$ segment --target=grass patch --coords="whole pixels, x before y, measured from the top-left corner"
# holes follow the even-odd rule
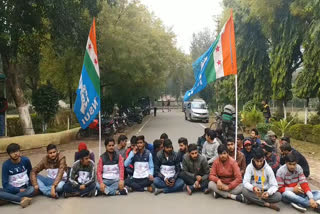
[[[304,141],[296,140],[291,138],[291,143],[294,148],[300,152],[303,153],[306,158],[312,158],[316,160],[320,160],[320,149],[319,144],[312,143]]]

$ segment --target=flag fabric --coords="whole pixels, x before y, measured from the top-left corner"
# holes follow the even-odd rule
[[[190,97],[196,94],[205,88],[209,83],[213,82],[217,79],[233,74],[237,74],[236,52],[235,43],[235,38],[233,16],[231,11],[231,16],[227,22],[222,29],[221,33],[219,34],[214,42],[206,52],[193,63],[193,66],[195,78],[195,83],[192,89],[186,92],[184,97],[184,101],[189,101]]]
[[[81,128],[85,129],[96,117],[100,110],[100,77],[98,59],[97,51],[96,36],[95,21],[94,19],[91,27],[87,43],[81,75],[77,91],[77,95],[74,107],[74,111],[78,120],[80,124]]]

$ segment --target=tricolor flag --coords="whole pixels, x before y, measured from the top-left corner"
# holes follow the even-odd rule
[[[233,17],[231,11],[231,16],[227,22],[222,29],[221,33],[217,37],[215,41],[207,51],[193,63],[193,67],[196,81],[195,84],[191,90],[187,91],[184,97],[184,101],[189,100],[191,96],[192,96],[204,89],[208,84],[215,81],[216,79],[233,74],[237,74],[236,52],[235,43],[235,38]]]
[[[95,20],[94,19],[91,27],[86,47],[83,66],[78,88],[77,91],[77,95],[74,108],[74,111],[80,124],[81,128],[85,129],[96,117],[100,110],[100,77],[98,60],[96,40]]]

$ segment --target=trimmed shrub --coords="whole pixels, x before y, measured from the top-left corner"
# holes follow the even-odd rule
[[[311,114],[309,118],[308,123],[312,125],[316,125],[320,124],[320,116],[317,114]]]
[[[241,120],[242,124],[244,124],[247,128],[251,128],[256,127],[257,124],[260,123],[264,122],[265,119],[262,112],[258,110],[257,110],[255,106],[254,105],[251,111],[245,111],[241,112]]]
[[[306,140],[310,140],[310,142],[318,144],[320,144],[320,125],[317,125],[313,126],[311,138],[311,140],[309,139]]]
[[[268,131],[271,129],[272,125],[271,123],[258,123],[256,127],[261,137],[261,139],[265,139],[265,137]]]
[[[289,134],[290,136],[291,137],[298,140],[307,141],[312,141],[313,126],[308,124],[307,125],[303,124],[296,124],[292,126],[291,126],[289,130]]]

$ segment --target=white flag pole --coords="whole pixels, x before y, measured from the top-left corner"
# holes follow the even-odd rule
[[[101,154],[101,110],[99,110],[99,158]]]
[[[235,106],[236,110],[236,114],[235,129],[235,161],[237,157],[237,136],[238,132],[237,134],[238,130],[238,90],[237,77],[237,73],[235,76],[235,94],[236,104]]]

